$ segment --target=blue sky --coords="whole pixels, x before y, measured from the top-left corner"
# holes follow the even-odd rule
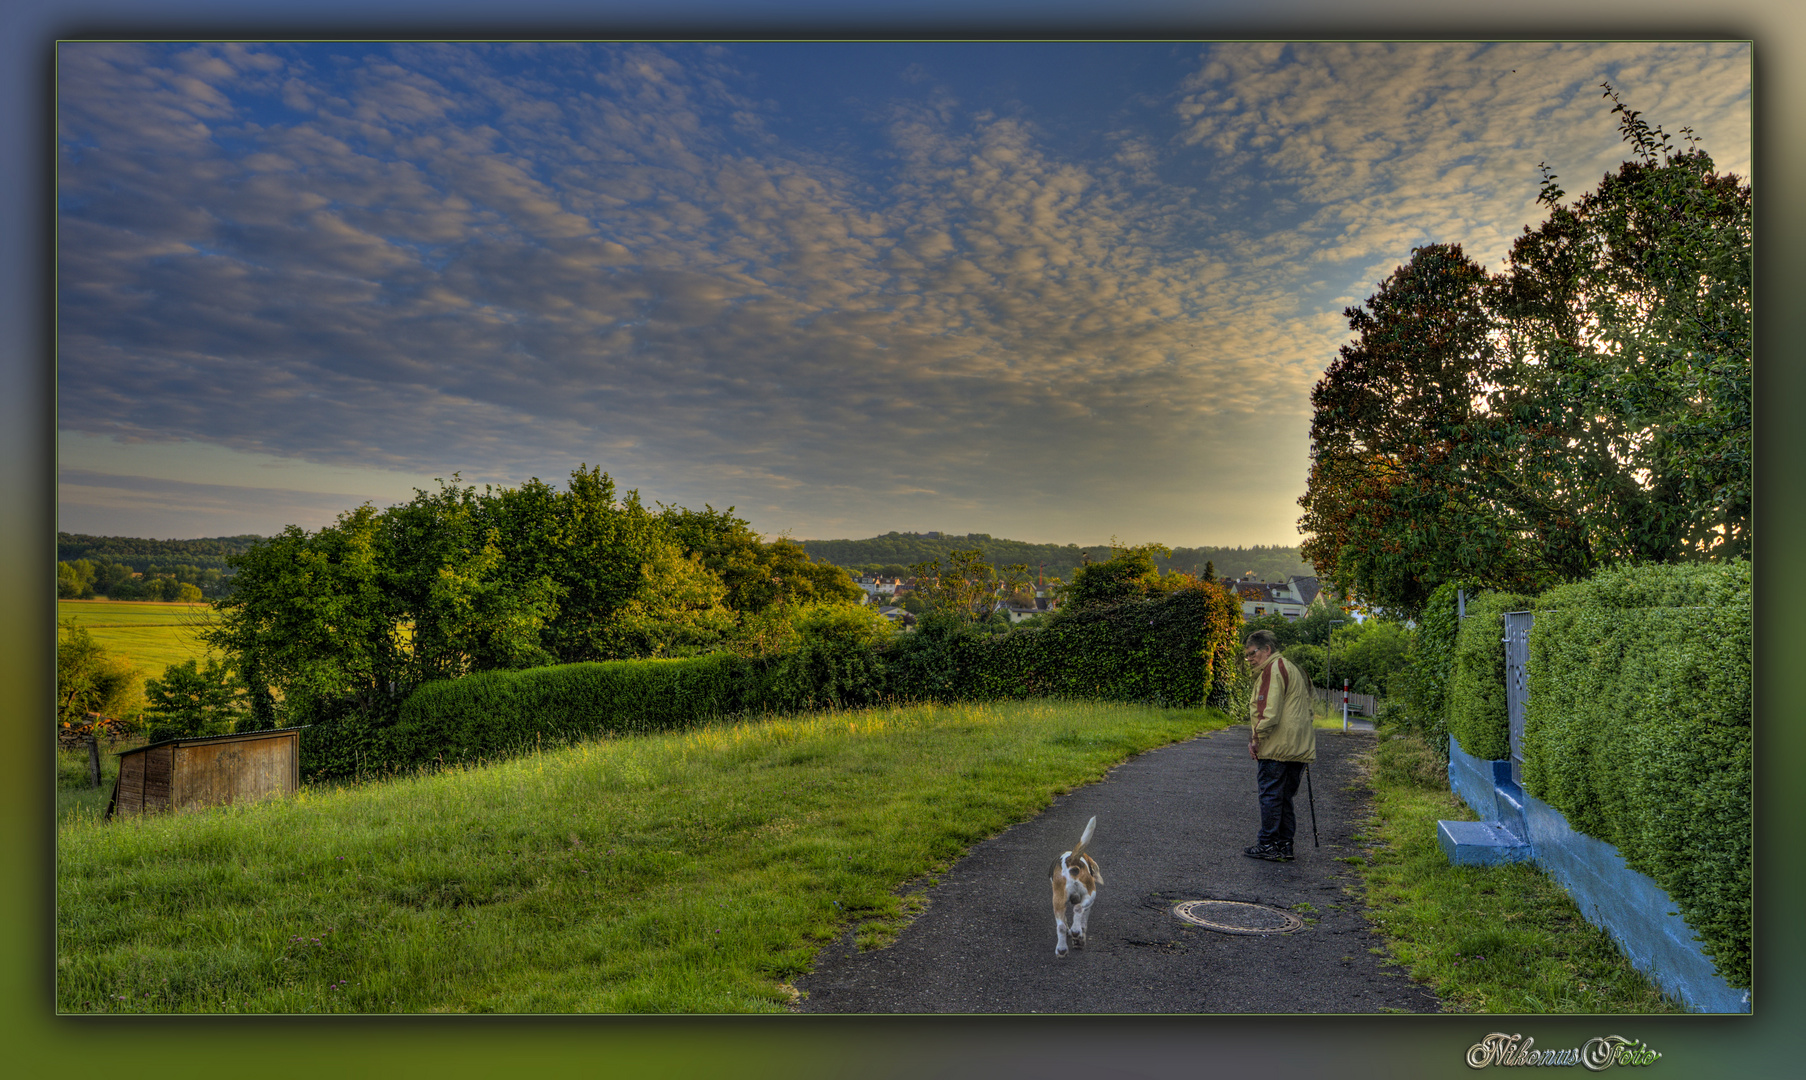
[[[1725,171],[1750,173],[1750,49],[1738,43],[1155,43],[1033,44],[62,44],[57,47],[59,528],[75,532],[173,537],[316,528],[359,501],[398,502],[439,475],[507,485],[597,464],[652,501],[735,508],[763,532],[821,539],[930,528],[1056,542],[1295,543],[1312,385],[1348,335],[1342,314],[1423,242],[1455,242],[1496,271],[1513,236],[1535,221],[1539,161],[1578,194],[1625,156],[1600,80],[1671,133],[1691,126]]]

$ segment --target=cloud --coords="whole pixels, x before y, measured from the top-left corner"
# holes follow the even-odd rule
[[[1536,157],[1557,154],[1564,180],[1616,161],[1615,133],[1586,86],[1604,71],[1653,119],[1719,132],[1748,112],[1747,50],[1656,43],[1636,46],[1209,46],[1183,83],[1137,87],[1134,109],[1075,143],[1031,93],[1007,111],[935,82],[933,64],[900,64],[886,97],[847,115],[865,142],[810,136],[796,102],[755,95],[756,49],[653,45],[59,46],[59,388],[64,428],[118,436],[198,439],[248,452],[510,483],[593,463],[667,501],[773,507],[761,528],[807,535],[838,521],[906,528],[922,515],[1003,535],[999,513],[1050,539],[1097,537],[1097,519],[1163,521],[1174,541],[1286,539],[1301,489],[1308,389],[1346,332],[1338,311],[1427,239],[1459,239],[1484,258],[1532,217]]]

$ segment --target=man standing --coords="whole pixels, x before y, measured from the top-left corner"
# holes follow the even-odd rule
[[[1306,765],[1314,760],[1315,749],[1310,680],[1299,667],[1279,655],[1277,637],[1269,630],[1258,630],[1247,639],[1243,655],[1254,676],[1249,710],[1252,732],[1249,746],[1250,756],[1258,761],[1258,785],[1261,821],[1257,844],[1244,850],[1249,857],[1279,861],[1292,860],[1295,823],[1293,800]]]

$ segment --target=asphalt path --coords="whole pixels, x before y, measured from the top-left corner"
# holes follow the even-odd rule
[[[1241,725],[1141,754],[1111,771],[1103,780],[1061,797],[1043,813],[976,845],[927,891],[928,907],[888,948],[860,953],[848,934],[822,951],[811,973],[794,983],[805,995],[795,1010],[816,1013],[1307,1013],[1436,1012],[1439,1001],[1427,990],[1385,966],[1352,889],[1359,881],[1343,858],[1359,853],[1352,838],[1363,812],[1354,757],[1372,744],[1372,732],[1319,731],[1311,777],[1320,846],[1313,848],[1306,788],[1297,793],[1297,859],[1284,864],[1245,857],[1257,831],[1256,766],[1247,753],[1248,727]],[[1091,815],[1098,821],[1090,850],[1105,878],[1093,909],[1086,944],[1057,959],[1047,871],[1055,856],[1072,848]],[[1204,898],[1294,911],[1307,925],[1292,933],[1228,934],[1190,924],[1174,914],[1176,904]],[[1262,926],[1265,912],[1216,908],[1256,916],[1244,922]]]

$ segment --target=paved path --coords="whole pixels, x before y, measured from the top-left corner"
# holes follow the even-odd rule
[[[850,934],[822,951],[812,972],[795,983],[806,995],[797,1010],[828,1013],[1370,1013],[1388,1010],[1435,1012],[1439,1003],[1429,991],[1382,967],[1357,903],[1346,891],[1357,879],[1341,858],[1356,853],[1351,837],[1360,811],[1353,757],[1372,743],[1371,733],[1320,731],[1312,778],[1321,848],[1312,849],[1306,790],[1298,791],[1298,859],[1287,864],[1243,857],[1256,832],[1255,764],[1247,757],[1247,726],[1243,725],[1139,755],[1094,784],[1060,798],[1042,814],[975,846],[929,891],[929,907],[889,948],[861,954],[852,947]],[[1057,959],[1046,871],[1054,856],[1071,848],[1091,815],[1099,819],[1091,847],[1106,880],[1092,913],[1087,946]],[[1230,935],[1192,926],[1173,915],[1174,904],[1189,899],[1230,900],[1298,911],[1316,922],[1293,934]]]

